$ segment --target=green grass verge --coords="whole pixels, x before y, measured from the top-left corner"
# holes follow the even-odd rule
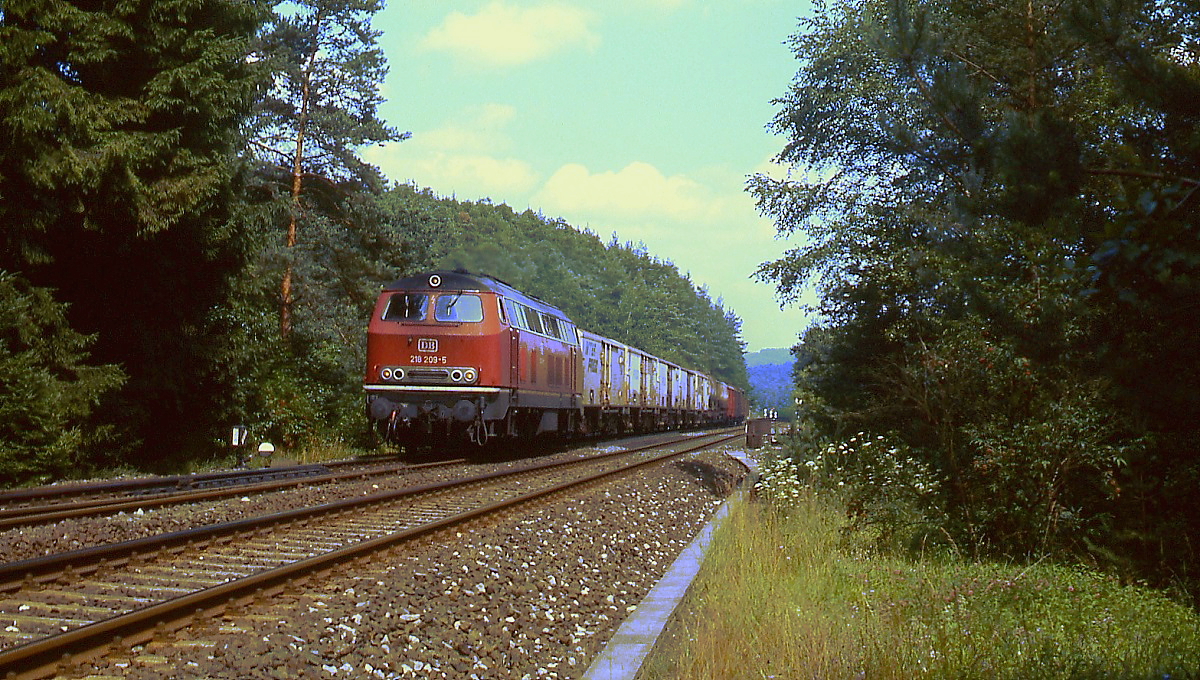
[[[919,561],[847,552],[841,535],[845,511],[827,498],[803,493],[791,499],[785,513],[755,502],[739,505],[719,534],[670,634],[664,638],[641,673],[641,679],[782,678],[896,679],[1031,678],[1155,678],[1200,678],[1200,615],[1152,590],[1123,585],[1105,575],[1046,563],[1022,566],[977,563],[943,557]]]

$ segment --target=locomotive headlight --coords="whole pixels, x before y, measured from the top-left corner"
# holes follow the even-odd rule
[[[471,383],[476,382],[477,376],[475,369],[467,369],[464,373],[463,377],[464,381]]]
[[[398,381],[403,379],[405,375],[404,369],[398,367],[393,369],[393,379]]]
[[[450,377],[453,382],[462,382],[463,378],[463,371],[456,369],[450,372]]]
[[[386,367],[381,370],[380,375],[381,379],[387,381],[391,380],[393,376],[393,371],[391,367]]]

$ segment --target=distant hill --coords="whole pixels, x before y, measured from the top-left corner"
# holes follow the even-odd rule
[[[487,273],[562,310],[579,327],[623,342],[682,366],[700,371],[736,386],[747,386],[742,347],[737,336],[740,320],[678,270],[675,264],[655,258],[644,246],[603,240],[598,235],[530,210],[519,212],[486,199],[475,202],[440,197],[411,185],[396,185],[386,193],[385,209],[400,215],[419,215],[421,230],[404,237],[403,244],[416,244],[402,259],[414,263],[405,275],[435,268]]]
[[[751,388],[751,398],[757,413],[761,413],[763,409],[772,409],[778,412],[782,418],[792,413],[792,366],[795,360],[788,349],[772,348],[757,351],[746,355],[746,360]]]
[[[790,366],[795,361],[788,348],[769,348],[756,351],[745,355],[746,365],[749,367],[774,364],[785,364]]]

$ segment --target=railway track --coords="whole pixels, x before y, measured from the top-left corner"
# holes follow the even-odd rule
[[[257,470],[83,484],[60,487],[43,487],[0,494],[0,530],[77,518],[104,515],[226,498],[236,495],[271,492],[303,485],[314,485],[387,475],[432,467],[465,463],[464,458],[416,465],[401,463],[374,465],[360,461],[340,461],[317,465],[307,465]]]
[[[164,631],[169,632],[282,589],[286,584],[389,548],[417,536],[564,489],[727,441],[735,435],[691,438],[675,443],[675,450],[661,456],[634,450],[489,474],[449,483],[431,484],[261,517],[19,562],[0,566],[0,624],[11,622],[0,635],[0,674],[21,678],[46,677],[77,656],[95,655],[110,647],[128,647]]]
[[[17,509],[24,506],[35,506],[41,503],[59,502],[73,498],[149,494],[177,491],[183,489],[198,489],[252,483],[290,477],[308,476],[328,472],[330,469],[371,463],[363,460],[344,460],[318,464],[296,465],[273,468],[248,469],[177,475],[141,477],[129,479],[76,482],[0,491],[0,509]],[[387,457],[372,462],[388,462],[395,457]]]

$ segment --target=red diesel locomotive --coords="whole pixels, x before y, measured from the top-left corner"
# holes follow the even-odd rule
[[[367,365],[364,380],[368,416],[387,440],[410,445],[463,439],[481,445],[494,437],[529,438],[548,432],[570,435],[598,432],[646,431],[708,424],[740,422],[746,416],[746,399],[740,390],[612,340],[578,329],[563,312],[494,278],[457,271],[432,273],[401,279],[382,289],[368,327]]]

